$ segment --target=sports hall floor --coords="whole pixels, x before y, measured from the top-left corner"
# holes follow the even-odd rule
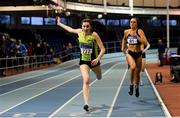
[[[143,86],[140,86],[140,97],[130,96],[128,95],[129,87],[129,76],[130,76],[124,56],[120,53],[116,53],[114,54],[108,54],[103,57],[101,64],[103,75],[103,80],[96,80],[94,73],[91,73],[90,92],[89,104],[91,109],[90,112],[86,112],[83,110],[82,87],[82,80],[79,69],[78,63],[78,59],[72,60],[50,68],[28,72],[3,78],[0,79],[0,117],[12,117],[17,118],[22,117],[26,118],[31,117],[41,117],[72,118],[99,117],[103,118],[124,117],[171,117],[170,112],[164,102],[165,99],[161,97],[158,91],[163,89],[161,87],[166,86],[168,82],[154,86],[152,77],[154,76],[147,73],[147,72],[151,71],[151,74],[154,74],[156,70],[149,65],[157,61],[157,54],[147,54],[147,70],[142,73]],[[155,89],[159,87],[160,89]]]

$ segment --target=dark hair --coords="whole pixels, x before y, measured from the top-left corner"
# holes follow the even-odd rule
[[[141,24],[139,18],[137,17],[133,17],[130,19],[136,19],[137,24],[137,28],[141,28]]]
[[[93,27],[92,24],[93,26],[92,21],[91,19],[84,19],[83,18],[82,23],[84,22],[88,22],[89,23],[91,27]]]

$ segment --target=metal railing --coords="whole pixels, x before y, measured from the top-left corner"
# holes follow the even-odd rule
[[[57,64],[70,60],[79,58],[80,54],[80,51],[79,46],[73,46],[71,49],[67,49],[63,51],[50,55],[40,55],[20,57],[1,58],[0,59],[0,70],[3,71],[8,75],[12,75],[17,73],[18,72],[27,72],[27,71],[40,69],[45,66],[47,67],[52,64]],[[121,52],[121,46],[119,41],[114,41],[110,42],[104,42],[104,45],[106,49],[106,54]]]

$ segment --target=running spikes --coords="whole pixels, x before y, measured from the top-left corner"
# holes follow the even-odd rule
[[[83,107],[86,112],[89,112],[89,107],[86,103],[86,105],[83,106],[85,107]]]
[[[131,90],[127,93],[130,93],[128,94],[132,96],[133,95],[134,85],[130,85],[129,90]]]

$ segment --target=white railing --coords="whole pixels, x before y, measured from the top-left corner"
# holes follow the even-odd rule
[[[79,58],[80,54],[79,46],[73,46],[73,48],[64,50],[64,51],[59,52],[52,55],[46,55],[32,56],[18,57],[4,58],[0,58],[0,70],[4,70],[5,72],[9,72],[9,71],[13,72],[10,74],[16,74],[18,71],[23,72],[27,72],[25,71],[40,69],[42,66],[47,65],[47,66],[53,63],[58,63],[56,62],[57,60],[61,61],[59,63],[64,62],[70,60]],[[104,42],[104,45],[106,49],[106,54],[117,53],[121,52],[121,46],[119,41],[113,41],[111,42]],[[156,51],[149,51],[149,53],[156,53]],[[125,55],[121,55],[119,56],[123,56]]]

